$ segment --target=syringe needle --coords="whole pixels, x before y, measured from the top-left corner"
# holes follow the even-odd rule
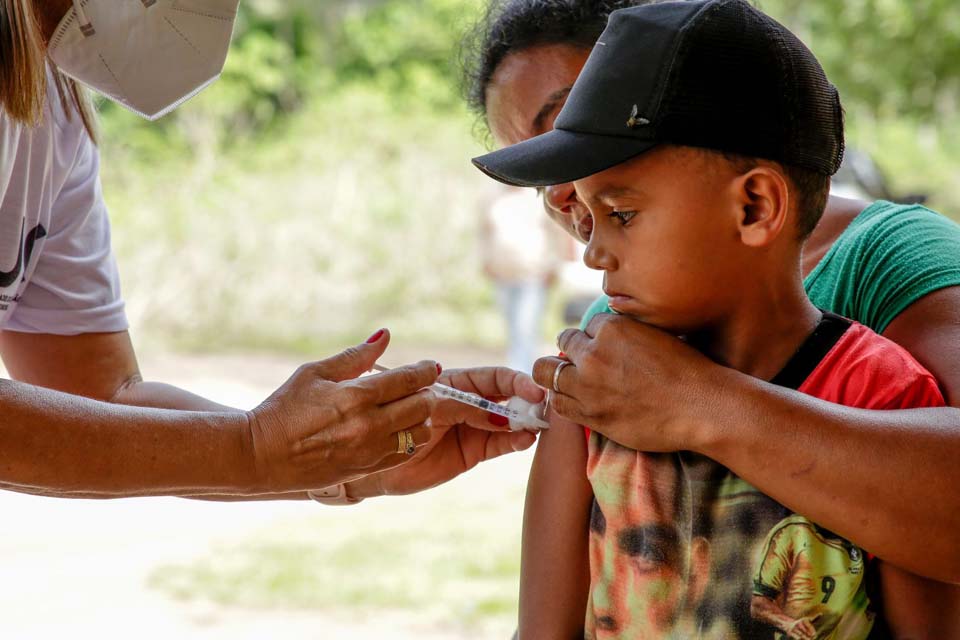
[[[507,418],[513,430],[521,430],[525,428],[548,429],[549,423],[529,412],[530,403],[520,402],[529,409],[526,414],[510,406],[505,406],[486,399],[479,395],[467,392],[440,383],[436,383],[427,387],[439,396],[453,400]],[[379,372],[388,372],[390,369],[374,363],[372,369]]]

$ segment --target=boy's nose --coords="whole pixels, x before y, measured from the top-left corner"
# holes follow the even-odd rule
[[[584,264],[591,269],[606,271],[614,271],[618,267],[616,258],[603,244],[598,237],[598,234],[594,233],[590,238],[584,253],[583,258]]]

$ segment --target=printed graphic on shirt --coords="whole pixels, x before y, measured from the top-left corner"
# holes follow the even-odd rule
[[[696,453],[641,453],[591,432],[588,443],[587,475],[594,492],[589,535],[590,590],[585,622],[586,638],[773,640],[803,638],[822,640],[867,640],[878,616],[870,594],[876,586],[876,566],[859,547],[778,503],[718,463]],[[859,325],[828,315],[777,378],[826,400],[859,406],[939,406],[944,403],[934,380],[901,349]]]
[[[868,637],[874,617],[866,590],[867,567],[863,550],[776,503],[713,461],[694,454],[642,454],[593,433],[590,440],[588,476],[595,492],[590,531],[591,584],[586,624],[587,638],[789,638],[792,628],[800,626],[818,640],[860,640]]]
[[[865,609],[866,599],[864,578],[865,564],[863,553],[844,539],[800,516],[794,515],[783,520],[771,530],[762,548],[755,577],[751,611],[755,619],[769,623],[782,631],[776,638],[791,638],[798,629],[815,638],[851,637],[850,624],[841,626],[850,611]],[[859,634],[866,634],[872,624],[872,617],[859,617]]]
[[[118,271],[111,247],[109,218],[99,179],[99,154],[81,119],[76,116],[69,96],[62,96],[53,69],[48,67],[47,81],[48,95],[42,116],[35,126],[18,122],[0,110],[0,329],[28,333],[63,335],[121,332],[127,329]]]
[[[696,624],[696,612],[709,579],[710,545],[691,519],[693,513],[687,492],[677,490],[684,474],[678,457],[670,454],[642,455],[592,434],[588,473],[596,492],[590,523],[590,561],[591,579],[586,630],[588,638],[674,638],[689,637]]]
[[[12,305],[17,303],[20,297],[18,292],[24,280],[24,274],[28,268],[33,255],[36,242],[47,235],[46,231],[42,224],[38,224],[34,227],[24,237],[25,219],[21,224],[19,240],[16,245],[0,248],[0,313],[8,311]],[[11,265],[8,270],[7,265]]]

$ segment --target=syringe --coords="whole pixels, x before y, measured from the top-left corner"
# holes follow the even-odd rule
[[[486,399],[481,396],[438,383],[426,387],[440,397],[450,399],[507,418],[510,422],[511,430],[517,431],[527,429],[549,429],[549,423],[542,419],[544,407],[544,403],[534,404],[515,396],[510,399],[506,406]],[[376,363],[372,368],[379,372],[385,372],[391,370]]]

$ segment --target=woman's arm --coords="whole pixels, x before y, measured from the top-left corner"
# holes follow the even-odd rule
[[[0,331],[0,353],[9,372],[18,381],[89,398],[133,406],[174,409],[189,411],[241,411],[214,402],[168,384],[142,381],[135,352],[128,332],[95,333],[66,336],[5,331]]]
[[[583,428],[556,416],[551,419],[551,429],[541,434],[529,479],[524,514],[522,545],[519,640],[582,638],[590,579],[588,556],[589,517],[593,494],[586,476],[587,455]]]
[[[251,493],[256,485],[256,471],[247,415],[238,414],[165,411],[112,405],[6,380],[0,380],[0,482],[4,488],[21,490],[25,492],[66,497],[119,497],[145,495],[174,495],[236,491]]]
[[[242,410],[220,404],[169,384],[142,380],[129,332],[95,333],[67,336],[0,331],[0,349],[5,365],[16,380],[45,388],[122,405],[195,411],[244,413]],[[184,496],[203,500],[220,501],[309,500],[306,491],[282,494],[244,495],[219,494]],[[80,499],[103,497],[96,494],[70,493],[56,490],[0,485],[0,488],[36,495]]]
[[[46,495],[97,497],[224,494],[255,495],[301,491],[330,486],[408,462],[410,456],[396,453],[397,431],[410,428],[418,445],[426,444],[430,433],[423,425],[434,404],[428,393],[417,391],[437,380],[437,364],[431,361],[358,380],[354,378],[369,369],[386,348],[390,337],[384,333],[378,340],[354,348],[329,359],[304,366],[265,402],[249,413],[177,411],[117,405],[0,379],[0,485]]]
[[[960,455],[960,412],[951,408],[880,412],[842,407],[745,377],[720,382],[722,391],[712,403],[710,413],[688,437],[692,448],[720,462],[778,502],[850,540],[887,561],[926,576],[945,581],[960,582],[960,554],[953,538],[960,524],[955,488],[960,479],[956,461]]]
[[[950,408],[891,411],[873,411],[844,407],[771,385],[713,363],[675,337],[626,317],[601,314],[593,319],[585,332],[564,331],[560,346],[575,366],[564,368],[559,381],[563,394],[555,394],[551,408],[570,419],[587,424],[624,446],[647,451],[695,450],[716,460],[776,500],[845,537],[887,561],[925,577],[960,583],[960,547],[954,541],[960,526],[960,442],[960,411]],[[960,338],[960,321],[939,322],[921,331],[931,343],[932,366],[952,403],[960,397],[960,361],[948,362]],[[557,359],[538,360],[533,377],[542,385],[551,385]]]

